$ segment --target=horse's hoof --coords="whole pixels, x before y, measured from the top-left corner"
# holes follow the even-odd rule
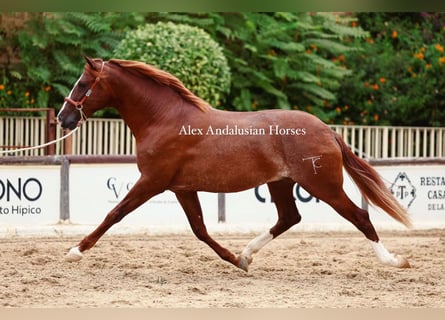
[[[243,270],[247,272],[248,272],[248,267],[251,262],[252,262],[252,258],[249,258],[245,256],[240,256],[239,259],[238,267]]]
[[[70,262],[76,262],[81,260],[83,256],[83,255],[80,251],[78,246],[71,248],[70,250],[65,257],[65,261]]]
[[[398,267],[401,268],[411,268],[411,266],[408,260],[405,258],[399,255],[396,256],[396,257],[398,261]]]

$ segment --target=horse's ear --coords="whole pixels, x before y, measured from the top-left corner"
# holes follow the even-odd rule
[[[85,61],[86,61],[91,68],[96,71],[98,71],[97,68],[93,59],[87,56],[84,56]]]

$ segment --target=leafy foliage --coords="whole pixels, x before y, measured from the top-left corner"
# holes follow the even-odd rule
[[[354,72],[350,77],[345,78],[338,92],[339,99],[337,106],[338,114],[330,121],[360,124],[413,125],[428,126],[445,126],[445,79],[443,75],[445,71],[445,31],[443,23],[445,15],[440,13],[433,14],[419,13],[362,13],[358,15],[360,25],[371,32],[371,37],[361,41],[365,53],[355,52],[345,53],[345,58],[342,63]]]
[[[337,123],[445,126],[445,80],[443,76],[445,65],[445,32],[443,22],[445,17],[444,13],[360,13],[356,15],[288,12],[263,13],[79,13],[68,12],[64,13],[27,13],[27,23],[12,30],[0,29],[0,107],[47,106],[59,106],[79,75],[83,66],[82,54],[106,58],[126,58],[112,54],[126,32],[146,23],[173,22],[202,28],[221,46],[231,71],[231,87],[224,104],[219,107],[246,111],[276,108],[302,109],[312,112],[326,122]],[[218,91],[221,95],[217,100],[221,101],[228,88]],[[170,43],[169,35],[158,41]]]
[[[367,33],[359,28],[351,28],[350,23],[352,18],[339,15],[280,12],[276,13],[223,13],[189,14],[172,13],[152,14],[149,18],[156,20],[167,20],[195,25],[205,29],[222,45],[232,71],[232,85],[227,108],[247,111],[273,108],[296,109],[308,109],[325,120],[329,119],[332,110],[326,110],[325,104],[336,100],[335,92],[340,84],[340,80],[351,72],[333,62],[330,58],[344,51],[358,50],[346,39],[367,36]]]
[[[212,105],[217,106],[221,104],[230,88],[230,70],[221,47],[201,28],[180,24],[159,22],[155,24],[147,24],[140,27],[136,30],[129,31],[114,51],[115,55],[122,59],[142,61],[151,64],[176,76],[183,82],[186,87]]]
[[[7,43],[9,47],[9,52],[17,52],[21,63],[12,62],[13,59],[6,59],[1,80],[6,92],[11,94],[4,94],[0,103],[2,107],[25,107],[32,105],[41,107],[52,106],[58,107],[69,92],[82,70],[84,63],[82,56],[88,55],[106,58],[111,57],[112,49],[116,46],[126,29],[139,23],[143,20],[142,15],[130,13],[91,13],[65,12],[61,13],[33,13],[24,26],[16,33],[8,35]],[[26,94],[26,100],[17,98],[22,96]]]

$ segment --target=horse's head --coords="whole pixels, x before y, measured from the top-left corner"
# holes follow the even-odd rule
[[[57,116],[57,120],[63,128],[73,129],[80,125],[86,118],[98,110],[105,107],[110,97],[104,88],[100,81],[103,77],[103,72],[105,63],[100,59],[92,59],[85,56],[86,64],[83,73],[75,84],[68,97],[65,98],[65,101],[60,111]]]

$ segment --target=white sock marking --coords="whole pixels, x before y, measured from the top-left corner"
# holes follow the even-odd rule
[[[82,259],[83,255],[80,251],[78,246],[71,248],[70,250],[65,257],[65,261],[72,262],[76,262]]]
[[[370,243],[374,250],[376,255],[381,262],[389,265],[398,267],[400,265],[400,261],[391,253],[387,250],[381,242],[377,242],[369,240]]]
[[[268,243],[272,240],[273,240],[273,236],[268,230],[252,240],[245,248],[242,253],[242,256],[247,256],[245,257],[251,258],[252,254],[257,252]]]

